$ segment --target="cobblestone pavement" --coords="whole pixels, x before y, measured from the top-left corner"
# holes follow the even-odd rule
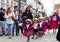
[[[49,33],[47,31],[45,34],[41,39],[41,37],[36,40],[37,39],[32,40],[31,38],[30,42],[58,42],[56,39],[56,34],[58,33],[54,34],[52,33],[52,29]],[[13,36],[12,39],[9,39],[8,36],[4,36],[0,37],[0,42],[26,42],[26,37],[21,34],[18,36]]]

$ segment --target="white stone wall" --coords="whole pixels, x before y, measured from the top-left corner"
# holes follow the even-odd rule
[[[33,5],[31,6],[36,9],[36,2],[33,0],[27,0],[27,4],[29,5]]]

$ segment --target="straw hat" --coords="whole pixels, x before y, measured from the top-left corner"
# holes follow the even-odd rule
[[[46,18],[47,17],[42,17],[42,20],[45,20]]]
[[[38,21],[38,18],[36,18],[32,21]]]
[[[41,20],[42,18],[43,17],[39,17],[38,20]]]
[[[30,19],[26,19],[26,22],[31,22],[31,20]]]
[[[44,18],[49,19],[48,15],[47,17]]]

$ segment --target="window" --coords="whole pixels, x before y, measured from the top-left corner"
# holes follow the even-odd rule
[[[1,3],[1,7],[4,8],[5,6],[5,4],[3,3]]]
[[[9,5],[9,0],[7,0],[6,3],[6,5]]]
[[[18,4],[15,0],[14,2],[14,6],[17,6]]]
[[[13,0],[0,0],[0,9],[1,7],[7,9],[10,5],[13,9],[14,5],[14,4],[17,5],[19,4],[15,1]],[[14,2],[15,2],[16,3],[14,3]]]
[[[1,7],[4,8],[5,6],[5,0],[1,0]]]
[[[1,0],[2,3],[5,3],[5,0]]]

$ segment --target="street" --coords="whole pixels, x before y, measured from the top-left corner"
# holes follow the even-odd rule
[[[30,42],[58,42],[56,39],[57,32],[55,35],[54,33],[53,35],[52,30],[50,30],[49,33],[47,31],[44,36],[37,39],[38,40],[34,39],[31,39]],[[18,36],[13,36],[12,39],[9,39],[8,36],[4,36],[0,37],[0,42],[26,42],[26,37],[24,36],[20,33],[20,35]]]

